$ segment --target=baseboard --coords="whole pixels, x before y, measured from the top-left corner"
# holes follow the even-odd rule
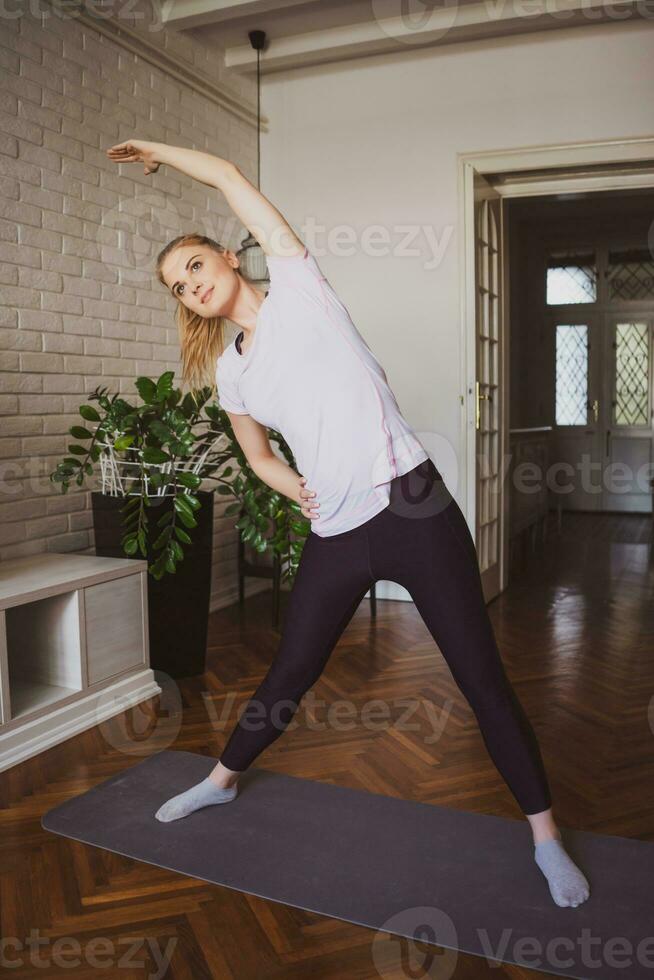
[[[147,668],[118,680],[113,684],[79,698],[8,731],[0,736],[0,772],[5,770],[23,761],[144,701],[159,694],[162,690],[155,680],[152,669]]]

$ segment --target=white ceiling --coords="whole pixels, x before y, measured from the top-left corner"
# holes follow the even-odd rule
[[[395,51],[408,52],[413,49],[497,36],[574,27],[597,27],[645,18],[644,7],[638,0],[519,0],[346,0],[164,0],[162,11],[163,22],[175,30],[186,31],[221,49],[227,72],[250,72],[256,69],[256,52],[249,43],[248,32],[254,29],[266,31],[266,45],[261,56],[261,73],[265,73]]]

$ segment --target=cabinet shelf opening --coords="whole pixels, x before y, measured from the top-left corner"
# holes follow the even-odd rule
[[[6,610],[6,628],[9,692],[10,718],[14,719],[31,713],[80,691],[83,685],[80,628],[80,593],[75,590],[16,606]]]

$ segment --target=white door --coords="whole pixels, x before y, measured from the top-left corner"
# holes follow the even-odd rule
[[[636,315],[627,312],[620,314],[611,314],[605,318],[606,339],[604,346],[606,365],[603,381],[604,402],[603,423],[603,479],[602,509],[626,512],[650,512],[652,499],[649,484],[652,475],[652,337],[654,326],[654,316]]]
[[[503,214],[501,197],[481,175],[476,173],[474,181],[475,217],[476,351],[475,392],[476,523],[475,538],[484,593],[487,603],[501,591],[501,556],[504,527],[504,492],[501,465],[505,450],[503,445],[504,393],[503,271]]]
[[[597,511],[602,510],[602,466],[605,423],[605,399],[602,391],[604,374],[604,334],[601,315],[576,309],[552,313],[548,318],[554,342],[555,378],[555,415],[554,438],[555,451],[550,470],[554,506],[561,504],[563,509]]]

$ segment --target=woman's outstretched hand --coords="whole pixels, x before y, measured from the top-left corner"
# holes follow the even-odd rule
[[[320,504],[310,499],[315,497],[315,491],[311,491],[302,485],[299,492],[299,500],[301,512],[305,517],[316,520],[320,515],[316,511],[315,513],[309,508],[318,508]],[[306,478],[301,476],[300,483],[302,484],[306,483]]]
[[[158,171],[161,161],[157,152],[161,144],[139,140],[130,140],[115,145],[106,150],[107,154],[115,163],[130,162],[143,162],[144,170],[145,175]]]

